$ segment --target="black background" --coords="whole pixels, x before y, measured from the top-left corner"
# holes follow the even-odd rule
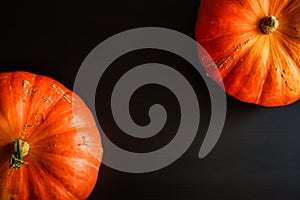
[[[285,107],[275,108],[265,108],[240,102],[228,96],[227,116],[224,129],[219,141],[211,153],[205,159],[198,159],[197,155],[204,136],[210,114],[208,93],[201,77],[189,64],[175,56],[161,51],[148,50],[135,52],[117,60],[110,69],[105,78],[108,82],[100,84],[98,88],[106,91],[107,97],[96,97],[97,112],[100,122],[110,133],[109,137],[120,146],[138,152],[148,151],[159,148],[171,140],[178,125],[179,112],[178,103],[171,92],[157,85],[151,85],[143,87],[134,96],[130,106],[133,118],[141,125],[147,124],[148,120],[144,115],[150,105],[159,102],[165,106],[168,112],[168,121],[163,132],[153,138],[142,141],[131,138],[121,133],[115,125],[107,108],[112,82],[121,74],[135,65],[155,61],[167,64],[181,72],[191,83],[198,95],[201,108],[201,125],[196,139],[186,153],[179,159],[168,167],[154,172],[142,174],[133,174],[120,172],[103,165],[101,166],[100,177],[90,199],[198,199],[203,200],[272,199],[300,199],[300,159],[298,155],[300,151],[300,139],[298,114],[300,110],[300,102]],[[199,0],[176,1],[172,0],[161,0],[143,1],[134,0],[130,1],[85,1],[13,2],[0,6],[1,10],[0,27],[1,36],[0,43],[0,72],[22,70],[45,75],[53,78],[72,89],[76,74],[83,60],[92,49],[107,38],[122,31],[139,27],[151,26],[168,28],[179,31],[193,38]]]

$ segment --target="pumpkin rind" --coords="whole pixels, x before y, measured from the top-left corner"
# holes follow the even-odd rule
[[[208,63],[208,59],[199,54],[201,62],[208,73],[216,82],[222,81],[215,78],[215,74],[210,73],[210,67],[217,67],[219,71],[227,93],[239,100],[264,106],[281,106],[290,104],[296,101],[300,98],[300,13],[300,0],[268,0],[264,1],[252,0],[202,0],[199,9],[195,35],[197,40],[204,49],[209,53],[215,64]],[[275,16],[278,20],[279,24],[277,29],[273,32],[269,34],[265,34],[260,31],[259,26],[262,19],[270,16]]]
[[[98,173],[102,158],[102,146],[100,136],[94,120],[93,116],[81,98],[56,81],[44,76],[40,76],[25,72],[12,72],[10,73],[0,73],[0,156],[0,199],[14,199],[18,200],[37,199],[85,199],[89,196],[97,181]],[[22,159],[27,163],[18,169],[9,168],[10,154],[10,148],[11,144],[15,139],[20,137],[29,144],[30,148],[27,155]]]

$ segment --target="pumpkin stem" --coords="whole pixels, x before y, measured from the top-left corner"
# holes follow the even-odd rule
[[[262,19],[261,20],[259,24],[259,28],[262,33],[265,34],[270,34],[277,30],[278,26],[279,26],[279,22],[275,16],[271,15],[269,16],[268,16]]]
[[[29,145],[28,143],[24,141],[19,138],[18,138],[14,140],[11,145],[11,156],[10,160],[9,167],[15,169],[19,169],[23,164],[27,164],[28,163],[23,161],[23,157],[27,155],[29,151]]]

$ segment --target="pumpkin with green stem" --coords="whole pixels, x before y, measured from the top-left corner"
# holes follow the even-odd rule
[[[80,97],[72,92],[56,81],[47,77],[25,72],[12,72],[8,73],[0,73],[0,192],[0,199],[14,199],[18,200],[37,199],[41,199],[45,200],[50,199],[85,199],[90,195],[96,183],[102,158],[102,146],[100,136],[92,114]]]

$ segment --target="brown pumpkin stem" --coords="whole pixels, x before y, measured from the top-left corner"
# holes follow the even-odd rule
[[[10,160],[9,167],[14,169],[18,169],[23,165],[28,163],[24,161],[23,162],[23,157],[27,155],[29,151],[29,144],[25,141],[24,141],[19,138],[18,138],[14,140],[11,145],[11,156]]]
[[[261,20],[259,24],[259,28],[262,33],[265,34],[270,34],[276,31],[279,25],[279,22],[275,16],[271,15],[269,16],[268,16],[262,19]]]

